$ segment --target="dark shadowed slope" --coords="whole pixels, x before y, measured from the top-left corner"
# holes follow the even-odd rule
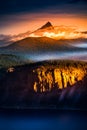
[[[0,54],[0,68],[5,68],[15,66],[22,65],[28,63],[32,63],[32,61],[30,60],[25,60],[24,57],[16,56],[18,55],[6,54]]]
[[[26,51],[31,52],[35,52],[33,53],[38,52],[50,52],[61,51],[65,52],[63,51],[73,51],[77,50],[78,51],[83,49],[84,48],[79,48],[79,49],[75,47],[70,45],[70,42],[76,44],[74,43],[75,41],[75,40],[55,40],[51,38],[43,37],[29,37],[22,40],[20,40],[18,41],[13,43],[7,47],[2,48],[3,51],[3,49],[8,50],[12,50],[14,52],[18,51],[19,52],[23,51],[24,52],[28,52]],[[78,40],[79,42],[79,39]],[[77,39],[76,41],[77,42]]]
[[[45,29],[51,27],[49,28],[53,28],[52,24],[50,24],[52,23],[48,21],[45,25],[44,25],[39,29]]]
[[[56,40],[50,38],[44,37],[37,37],[39,38],[35,37],[28,37],[28,38],[18,41],[14,43],[7,47],[7,49],[10,49],[18,51],[16,50],[20,51],[24,51],[22,50],[27,51],[39,51],[39,50],[43,51],[47,51],[51,50],[49,51],[57,49],[64,46],[61,45],[62,41],[61,43]]]
[[[50,61],[45,62],[36,63],[28,65],[27,65],[16,67],[15,67],[13,72],[8,71],[5,69],[1,69],[0,72],[4,73],[0,79],[0,107],[11,107],[18,108],[16,107],[23,108],[37,108],[35,107],[42,108],[49,108],[68,109],[87,109],[87,102],[86,104],[87,98],[87,64],[86,62],[60,61]],[[62,83],[62,87],[61,85]]]

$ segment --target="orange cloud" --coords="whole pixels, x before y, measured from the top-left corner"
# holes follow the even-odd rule
[[[21,14],[17,16],[11,16],[10,16],[9,20],[6,21],[5,23],[5,27],[4,25],[0,30],[0,33],[7,34],[17,34],[25,32],[29,30],[29,31],[33,31],[35,30],[44,24],[48,21],[51,21],[55,27],[56,25],[58,26],[62,25],[67,26],[65,25],[70,26],[76,26],[79,30],[86,31],[87,29],[87,17],[80,17],[75,15],[61,14],[54,14],[40,13],[36,14],[32,13],[34,14]],[[15,17],[16,20],[10,21],[13,17]],[[9,22],[9,26],[8,23],[6,23],[7,22]]]

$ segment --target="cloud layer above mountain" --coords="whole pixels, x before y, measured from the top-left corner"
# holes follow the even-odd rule
[[[8,0],[10,1],[5,0],[1,0],[0,3],[0,33],[9,34],[15,34],[22,33],[28,31],[34,30],[36,29],[47,21],[49,20],[53,22],[56,25],[68,25],[77,26],[81,29],[85,31],[87,30],[87,1],[85,0],[61,0],[63,1],[57,0],[43,0],[45,1],[37,0],[38,1],[34,0],[30,1],[31,0]]]

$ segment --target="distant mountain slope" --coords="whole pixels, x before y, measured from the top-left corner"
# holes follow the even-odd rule
[[[13,43],[7,47],[2,48],[6,50],[11,50],[13,52],[31,52],[29,53],[34,52],[32,53],[39,52],[52,52],[59,51],[57,52],[64,51],[62,52],[67,51],[65,52],[70,51],[79,51],[84,49],[85,50],[87,49],[81,48],[79,48],[79,49],[74,46],[70,45],[73,44],[80,42],[82,42],[85,40],[83,39],[66,40],[56,40],[51,38],[45,37],[28,37],[22,40],[20,40],[18,41]]]
[[[63,48],[62,43],[63,42],[57,42],[59,41],[50,38],[44,37],[37,37],[39,38],[35,37],[30,37],[26,38],[22,40],[15,42],[7,47],[9,49],[11,49],[17,51],[17,50],[20,51],[45,51],[54,50],[60,48],[60,47]]]
[[[21,40],[20,41],[24,39],[28,39],[26,38],[31,37],[30,41],[27,42],[32,42],[33,44],[32,38],[34,38],[33,40],[36,40],[35,37],[39,39],[41,36],[41,39],[40,40],[44,38],[44,37],[51,38],[55,40],[55,39],[59,41],[60,43],[60,39],[62,42],[62,40],[64,41],[68,40],[72,39],[70,40],[76,39],[74,40],[82,39],[86,39],[87,41],[87,34],[85,30],[85,32],[81,32],[77,31],[77,29],[73,27],[69,26],[61,26],[63,25],[59,26],[54,26],[50,23],[52,22],[48,22],[36,30],[32,31],[33,32],[29,31],[25,32],[26,33],[21,33],[17,35],[5,35],[1,34],[0,37],[0,47],[8,46],[9,45],[16,41],[17,41]],[[48,41],[46,38],[45,41],[46,43],[46,39]],[[56,44],[56,41],[55,42]]]
[[[78,28],[70,26],[64,26],[62,25],[58,26],[54,26],[50,23],[52,22],[48,22],[42,26],[38,29],[32,32],[29,36],[32,37],[44,37],[44,36],[55,39],[59,40],[62,39],[74,39],[83,38],[87,38],[87,33],[85,32],[80,32],[78,29]]]
[[[45,29],[49,27],[53,28],[52,24],[50,24],[52,23],[48,21],[45,25],[44,25],[38,30],[43,29]]]
[[[19,35],[13,35],[12,39],[15,41],[17,41],[25,38],[29,36],[31,33],[30,31],[26,31],[28,32],[17,34]]]
[[[50,23],[52,22],[48,22],[36,30],[32,32],[29,36],[32,37],[45,37],[45,33],[49,32],[50,33],[54,32],[55,30],[54,26]],[[50,39],[50,37],[46,35],[46,37],[49,37]]]

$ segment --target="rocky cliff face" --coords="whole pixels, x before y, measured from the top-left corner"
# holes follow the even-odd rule
[[[25,65],[11,68],[3,69],[0,70],[0,107],[17,107],[21,108],[22,107],[50,107],[65,108],[65,106],[69,108],[87,108],[86,102],[87,100],[87,63],[83,62],[60,61],[59,61],[55,62],[48,62],[34,63],[29,65]]]
[[[41,92],[50,91],[54,88],[61,89],[66,88],[72,86],[79,81],[83,80],[83,79],[87,73],[87,66],[80,63],[76,64],[76,63],[71,64],[73,63],[68,64],[70,63],[68,63],[62,64],[62,67],[61,65],[61,61],[58,65],[52,65],[48,66],[50,65],[41,66],[34,70],[33,72],[37,74],[37,79],[34,84],[34,89],[37,93],[38,91]]]

